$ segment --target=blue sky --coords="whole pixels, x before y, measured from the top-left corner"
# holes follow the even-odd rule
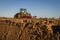
[[[39,17],[47,17],[48,18],[53,17],[57,18],[60,17],[60,0],[0,0],[0,17],[15,17],[13,16],[21,10],[18,9],[22,8],[26,8],[27,10],[27,12],[31,13],[31,15]]]

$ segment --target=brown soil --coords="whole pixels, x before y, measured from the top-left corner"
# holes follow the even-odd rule
[[[46,19],[48,20],[40,19],[22,19],[8,18],[0,18],[0,40],[60,40],[59,37],[60,39],[60,20],[52,20]]]

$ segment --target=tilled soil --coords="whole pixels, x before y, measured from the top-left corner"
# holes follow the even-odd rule
[[[12,21],[11,20],[3,20],[4,21],[0,20],[0,40],[60,40],[60,33],[59,33],[60,31],[57,31],[54,29],[54,27],[56,28],[56,27],[59,27],[60,28],[60,26],[55,25],[54,26],[52,24],[43,24],[43,23],[41,23],[41,21],[37,22],[37,20],[33,21],[24,20],[24,22],[21,21],[21,20],[18,20],[18,22]],[[11,23],[11,22],[13,22]],[[21,22],[20,22],[21,21]],[[40,23],[39,22],[40,22]],[[58,29],[57,30],[58,30]]]

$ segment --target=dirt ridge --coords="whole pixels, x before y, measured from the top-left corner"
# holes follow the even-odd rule
[[[60,26],[60,20],[54,19],[56,20],[44,19],[24,19],[26,18],[22,19],[10,18],[0,18],[0,40],[60,40],[59,37],[60,39],[60,28],[59,30]],[[58,30],[55,29],[56,27],[57,29]]]

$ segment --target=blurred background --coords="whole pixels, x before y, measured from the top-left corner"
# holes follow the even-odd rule
[[[60,16],[60,0],[0,0],[0,17],[14,17],[15,14],[19,12],[20,12],[20,8],[26,8],[27,9],[27,13],[28,11],[31,15],[35,16],[34,15],[38,17],[38,18],[42,17],[43,18],[47,17],[48,18],[53,18],[51,17],[59,18]]]

